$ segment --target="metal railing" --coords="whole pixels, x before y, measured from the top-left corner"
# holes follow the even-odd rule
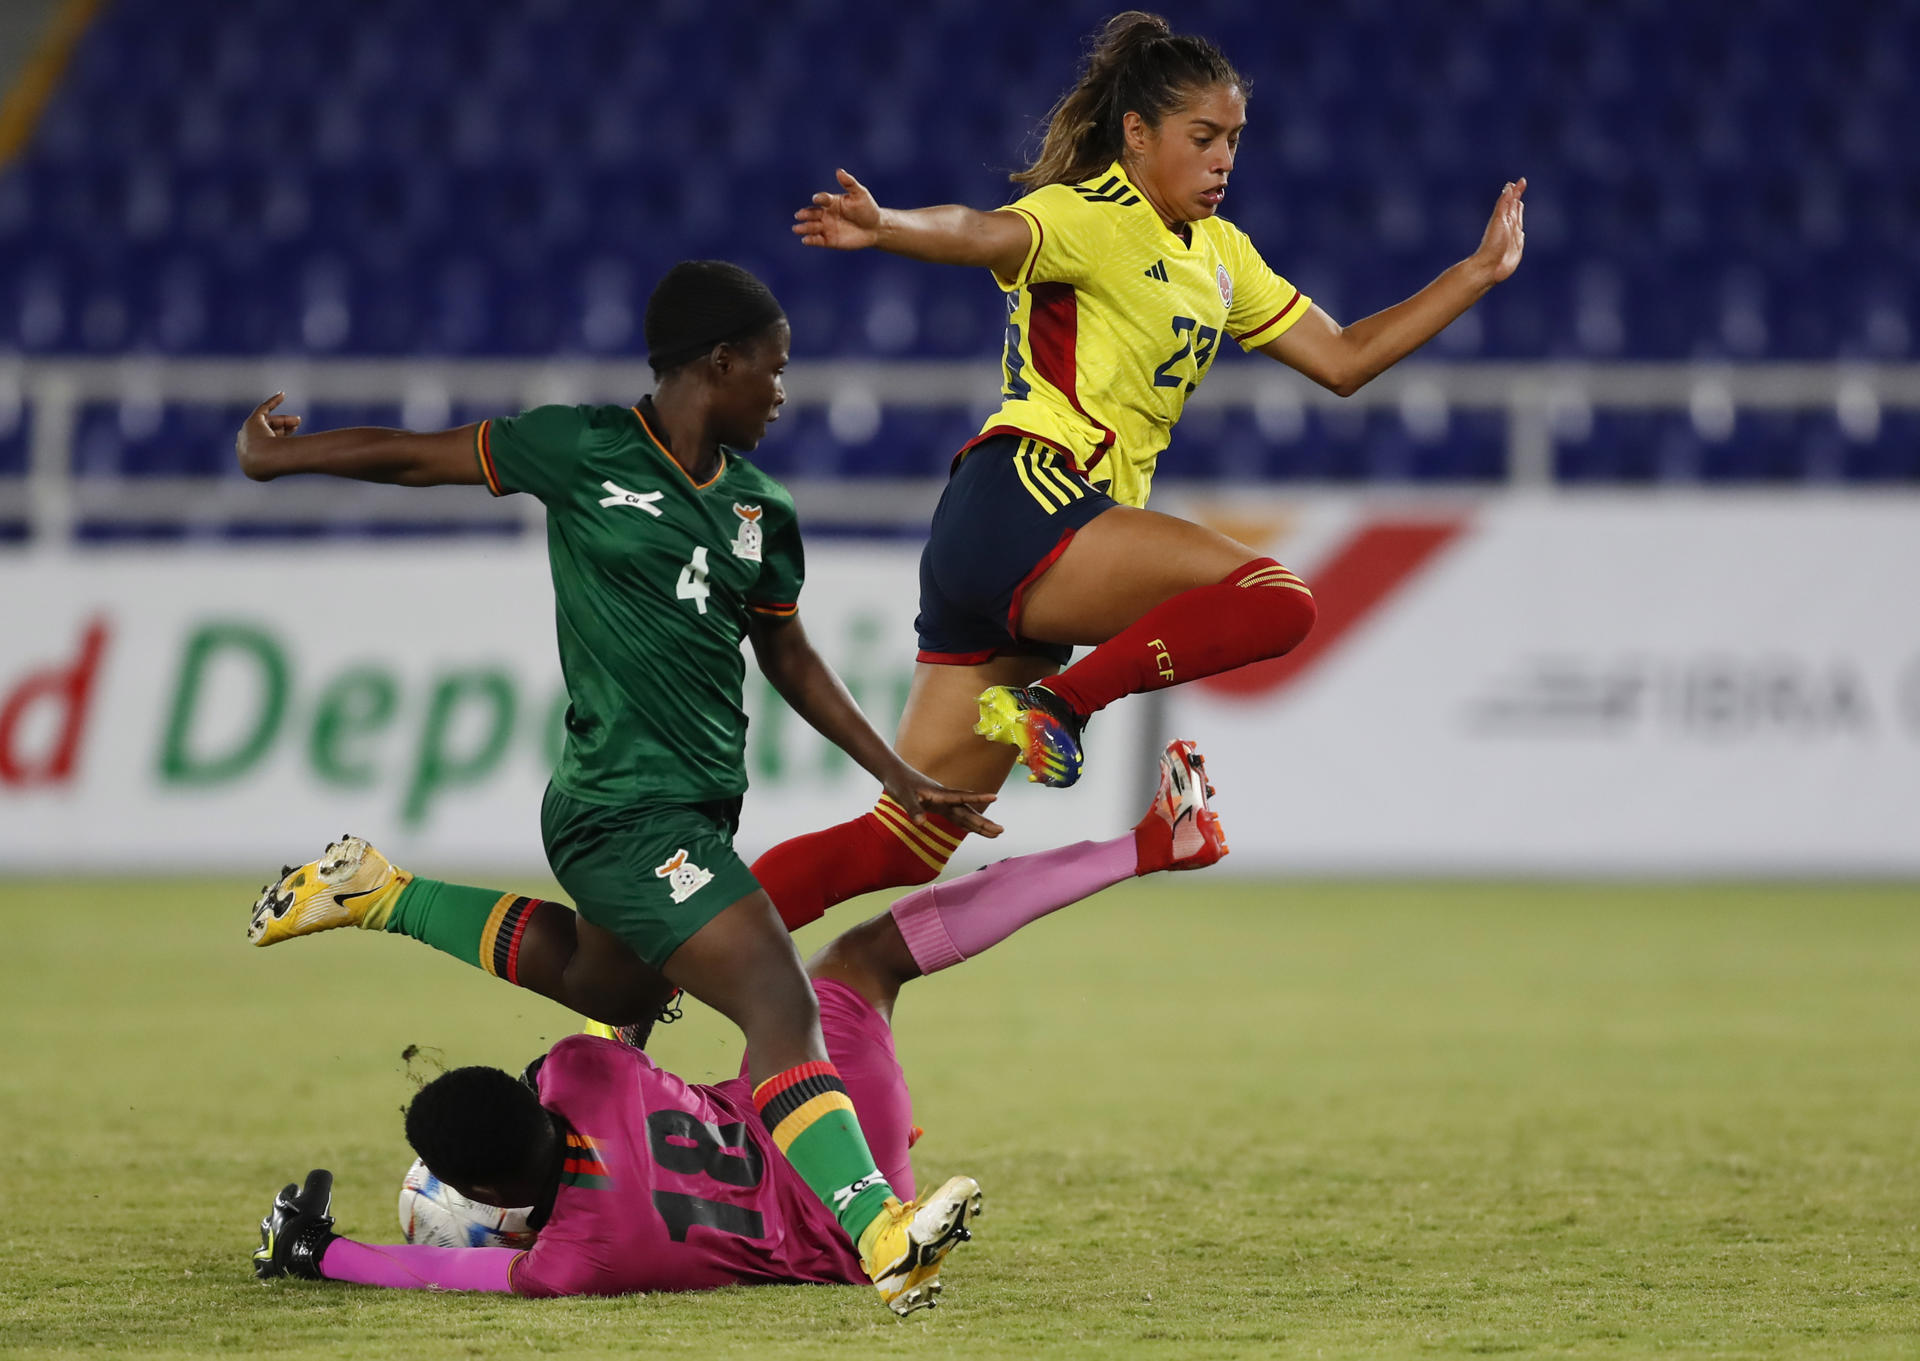
[[[235,476],[76,476],[74,450],[78,413],[88,403],[249,406],[277,389],[289,393],[290,411],[326,401],[397,405],[407,426],[430,428],[449,423],[454,405],[508,412],[545,402],[629,401],[648,386],[649,374],[639,361],[343,360],[268,357],[248,359],[93,359],[0,361],[0,408],[14,408],[30,425],[26,474],[0,477],[0,520],[26,521],[29,547],[59,552],[72,543],[77,523],[92,518],[271,523],[337,518],[365,521],[537,521],[540,507],[490,504],[462,489],[397,489],[305,478],[263,486]],[[1293,428],[1308,409],[1397,409],[1414,430],[1454,410],[1499,412],[1505,418],[1507,489],[1552,490],[1556,429],[1576,428],[1596,411],[1674,410],[1690,412],[1698,428],[1730,430],[1738,410],[1829,410],[1846,430],[1871,434],[1885,409],[1920,410],[1920,364],[1410,362],[1390,372],[1349,398],[1338,398],[1271,364],[1224,363],[1193,397],[1194,410],[1246,408],[1275,430]],[[859,421],[888,408],[969,408],[989,412],[999,379],[993,362],[835,362],[797,364],[787,374],[789,404]],[[939,491],[937,480],[917,478],[800,478],[789,480],[804,519],[820,527],[923,523]],[[1288,482],[1289,493],[1313,488]]]

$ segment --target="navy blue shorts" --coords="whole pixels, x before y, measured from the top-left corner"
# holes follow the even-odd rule
[[[964,451],[935,511],[920,567],[920,612],[916,622],[921,662],[974,666],[1000,654],[1038,655],[1064,664],[1072,654],[1070,646],[1025,639],[1019,632],[1024,593],[1056,560],[1079,529],[1117,503],[1078,474],[1064,455],[1038,440],[1007,434],[990,436]]]

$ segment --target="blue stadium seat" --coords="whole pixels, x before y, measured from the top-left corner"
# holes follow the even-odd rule
[[[1016,44],[961,0],[932,0],[903,20],[842,0],[743,0],[717,42],[706,6],[661,0],[640,17],[621,0],[537,0],[453,7],[435,0],[359,0],[323,7],[286,0],[118,0],[89,29],[26,151],[0,173],[0,349],[26,354],[643,355],[638,314],[651,281],[677,258],[723,255],[762,271],[794,317],[798,358],[990,356],[1000,344],[999,298],[979,274],[798,250],[788,231],[792,210],[846,164],[890,202],[1000,203],[1089,32],[1112,8],[1089,0],[1032,8]],[[1529,261],[1439,352],[1452,357],[1912,359],[1920,345],[1920,120],[1920,0],[1808,6],[1771,0],[1741,10],[1632,3],[1519,11],[1507,0],[1385,0],[1293,16],[1283,37],[1253,0],[1220,0],[1192,18],[1254,78],[1252,121],[1228,209],[1281,269],[1345,320],[1396,301],[1473,247],[1502,180],[1531,175]],[[1799,429],[1820,447],[1791,454],[1764,420],[1716,448],[1682,418],[1621,415],[1559,457],[1575,478],[1896,476],[1903,459],[1890,434],[1852,443],[1817,423]],[[1444,439],[1422,446],[1388,412],[1357,423],[1314,415],[1297,443],[1274,445],[1244,413],[1193,446],[1208,477],[1257,466],[1278,477],[1487,477],[1502,439],[1457,415]],[[830,449],[802,430],[793,466],[902,471],[923,436],[903,416],[893,453]]]
[[[9,398],[0,404],[0,477],[24,474],[29,466],[31,431],[31,411],[25,405],[16,403]]]

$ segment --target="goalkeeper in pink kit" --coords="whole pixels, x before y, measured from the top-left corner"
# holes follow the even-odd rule
[[[316,1169],[303,1187],[286,1186],[262,1223],[255,1273],[394,1287],[501,1292],[537,1297],[693,1290],[752,1283],[870,1283],[836,1216],[790,1166],[776,1140],[782,1120],[764,1118],[746,1076],[713,1085],[689,1084],[654,1065],[642,1051],[611,1040],[578,1034],[562,1040],[519,1079],[493,1068],[457,1068],[424,1087],[406,1112],[407,1139],[432,1173],[461,1194],[490,1206],[534,1206],[532,1248],[365,1244],[334,1234],[329,1209],[332,1174]],[[1130,834],[1013,859],[907,895],[882,914],[838,937],[808,962],[831,1066],[838,1070],[881,1174],[903,1199],[913,1197],[911,1098],[892,1043],[891,1012],[902,984],[975,956],[1038,918],[1137,874],[1211,866],[1227,852],[1201,759],[1189,742],[1174,742],[1163,753],[1154,804]],[[956,1178],[920,1201],[915,1240],[929,1244],[928,1272],[914,1304],[936,1303],[938,1258],[969,1236],[980,1195],[968,1178]],[[819,1095],[802,1069],[770,1103],[798,1110]]]

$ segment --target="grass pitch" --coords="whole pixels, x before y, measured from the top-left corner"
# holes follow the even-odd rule
[[[1914,1357],[1920,1348],[1920,888],[1254,884],[1193,875],[1129,885],[1042,923],[990,955],[908,989],[898,1017],[901,1054],[916,1088],[922,1176],[971,1171],[988,1192],[978,1240],[954,1256],[942,1309],[900,1324],[857,1288],[754,1288],[691,1296],[535,1302],[252,1281],[246,1260],[272,1192],[316,1164],[334,1169],[342,1230],[394,1239],[407,1043],[514,1068],[572,1027],[563,1012],[409,942],[345,932],[258,952],[243,942],[249,883],[18,883],[0,886],[8,965],[1,1003],[0,1352],[9,1355],[697,1356],[1234,1357],[1482,1354]],[[732,1073],[734,1040],[698,1008],[660,1035],[660,1058],[693,1077]]]

